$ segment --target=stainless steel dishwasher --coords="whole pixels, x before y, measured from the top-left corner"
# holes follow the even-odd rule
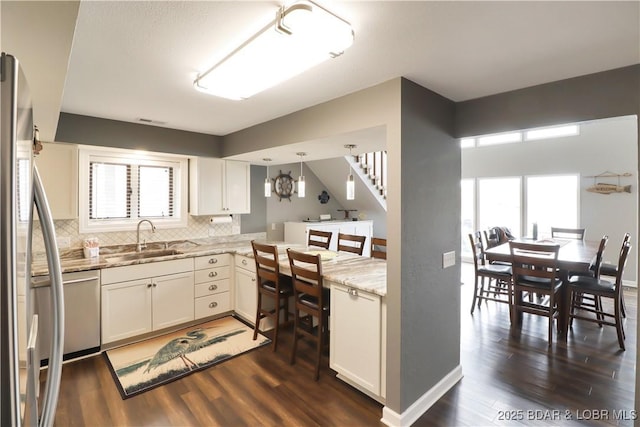
[[[95,270],[62,274],[64,295],[65,315],[63,359],[65,360],[96,352],[100,350],[100,270]],[[38,315],[39,352],[42,366],[48,362],[51,339],[50,287],[50,281],[48,276],[32,277],[31,283],[34,291],[35,304],[34,309]]]

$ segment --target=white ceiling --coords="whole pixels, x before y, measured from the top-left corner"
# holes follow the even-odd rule
[[[640,63],[640,1],[560,2],[354,1],[318,1],[351,23],[355,32],[355,43],[344,54],[276,87],[243,101],[229,101],[198,92],[192,86],[194,78],[228,50],[235,47],[274,16],[279,1],[144,1],[81,1],[60,111],[132,122],[142,118],[163,122],[166,127],[218,135],[223,135],[402,76],[455,101],[461,101],[548,82]],[[58,40],[41,36],[32,47],[46,50]],[[47,80],[46,70],[38,70],[36,79]]]

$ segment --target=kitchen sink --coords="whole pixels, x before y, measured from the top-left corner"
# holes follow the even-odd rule
[[[138,252],[128,253],[115,256],[108,257],[105,259],[109,262],[117,262],[132,261],[136,260],[167,256],[176,255],[182,254],[183,252],[173,249],[165,249],[161,250],[150,250]]]

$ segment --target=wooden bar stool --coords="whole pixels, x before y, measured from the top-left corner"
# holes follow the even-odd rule
[[[320,247],[325,249],[329,249],[332,236],[332,232],[316,230],[310,229],[308,233],[308,239],[307,246],[315,246]]]
[[[287,249],[291,271],[294,291],[294,337],[290,363],[294,365],[296,358],[297,344],[299,337],[306,337],[316,342],[317,350],[317,357],[314,378],[317,382],[319,378],[320,365],[323,348],[329,344],[328,335],[329,299],[329,289],[323,289],[322,268],[320,255],[313,255]],[[314,328],[314,318],[318,323]]]
[[[371,257],[381,259],[387,259],[387,255],[386,250],[387,243],[386,239],[382,238],[372,237],[371,240]]]
[[[254,330],[253,340],[256,340],[259,329],[260,321],[265,318],[271,318],[274,322],[273,351],[277,349],[278,336],[280,324],[280,311],[284,309],[285,324],[289,323],[289,299],[293,294],[293,287],[290,278],[279,273],[279,268],[277,246],[273,245],[263,244],[252,241],[252,245],[256,267],[257,288],[258,292],[256,318]],[[266,309],[263,304],[263,297],[273,298],[274,302],[274,309]]]
[[[366,239],[366,236],[355,235],[339,233],[338,236],[338,251],[344,251],[354,253],[361,256],[363,252]]]

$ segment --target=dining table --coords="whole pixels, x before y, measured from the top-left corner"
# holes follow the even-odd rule
[[[568,290],[568,286],[563,286],[568,282],[569,278],[570,272],[588,272],[592,262],[596,256],[600,242],[588,240],[551,238],[539,239],[535,239],[520,238],[514,240],[521,242],[552,245],[560,245],[560,249],[558,255],[558,274],[563,283],[561,288],[559,305],[558,330],[566,338],[568,329],[568,325],[566,321],[568,306],[567,302],[570,296]],[[511,259],[509,241],[485,250],[485,256],[487,261],[492,262],[496,261],[510,263]]]

